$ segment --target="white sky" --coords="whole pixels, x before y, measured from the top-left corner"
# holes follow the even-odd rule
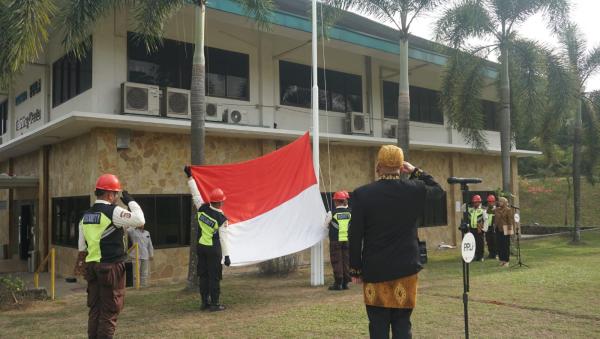
[[[600,0],[571,0],[571,10],[570,14],[571,20],[578,25],[588,44],[588,48],[600,45]],[[532,17],[527,21],[517,28],[519,34],[528,38],[554,46],[558,47],[557,39],[546,29],[546,23],[540,14]],[[433,33],[435,21],[441,16],[444,6],[439,9],[416,18],[411,27],[411,34],[431,40],[435,38]],[[588,79],[586,86],[586,90],[600,90],[600,72],[597,72],[595,76]]]

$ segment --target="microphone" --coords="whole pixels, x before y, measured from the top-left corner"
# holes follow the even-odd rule
[[[510,207],[516,209],[516,210],[520,210],[520,208],[516,206],[512,205],[510,205]]]
[[[482,181],[482,179],[478,178],[464,178],[450,177],[447,179],[447,183],[450,184],[463,184],[461,185],[470,184],[474,184],[481,183]]]

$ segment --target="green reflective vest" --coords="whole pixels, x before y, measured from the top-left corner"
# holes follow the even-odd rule
[[[85,213],[81,222],[84,236],[87,246],[88,253],[85,262],[101,262],[102,256],[101,245],[100,243],[103,238],[103,236],[107,230],[112,224],[112,220],[103,213],[101,212],[97,212],[93,213]]]
[[[487,211],[488,219],[488,225],[489,227],[493,227],[494,212],[493,208],[488,208],[488,213]]]
[[[348,231],[351,218],[351,213],[349,212],[340,212],[333,215],[333,218],[336,222],[338,226],[338,241],[348,241]]]
[[[199,238],[199,244],[207,246],[213,246],[213,237],[216,232],[218,232],[219,224],[217,220],[211,217],[205,212],[197,212],[197,219],[200,229],[201,234]]]
[[[476,208],[478,209],[473,208],[469,208],[470,218],[470,227],[473,228],[477,228],[478,224],[483,222],[483,218],[484,210],[481,208]]]

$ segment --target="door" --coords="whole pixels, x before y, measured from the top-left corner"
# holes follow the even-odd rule
[[[31,205],[22,205],[20,209],[19,222],[19,255],[21,260],[28,260],[28,252],[31,246],[31,228],[33,227],[32,222],[32,214],[33,210]]]

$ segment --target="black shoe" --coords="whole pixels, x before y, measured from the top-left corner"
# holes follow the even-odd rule
[[[201,311],[205,311],[209,309],[210,305],[209,297],[204,295],[201,295],[201,305],[200,309]]]
[[[338,284],[334,284],[328,288],[328,290],[333,291],[338,291],[342,290],[342,286],[341,286]]]
[[[348,290],[349,288],[348,283],[344,283],[343,285],[342,283],[342,289],[344,290]]]
[[[217,305],[210,305],[209,311],[212,312],[224,311],[226,308],[225,306],[220,304],[215,304]]]

